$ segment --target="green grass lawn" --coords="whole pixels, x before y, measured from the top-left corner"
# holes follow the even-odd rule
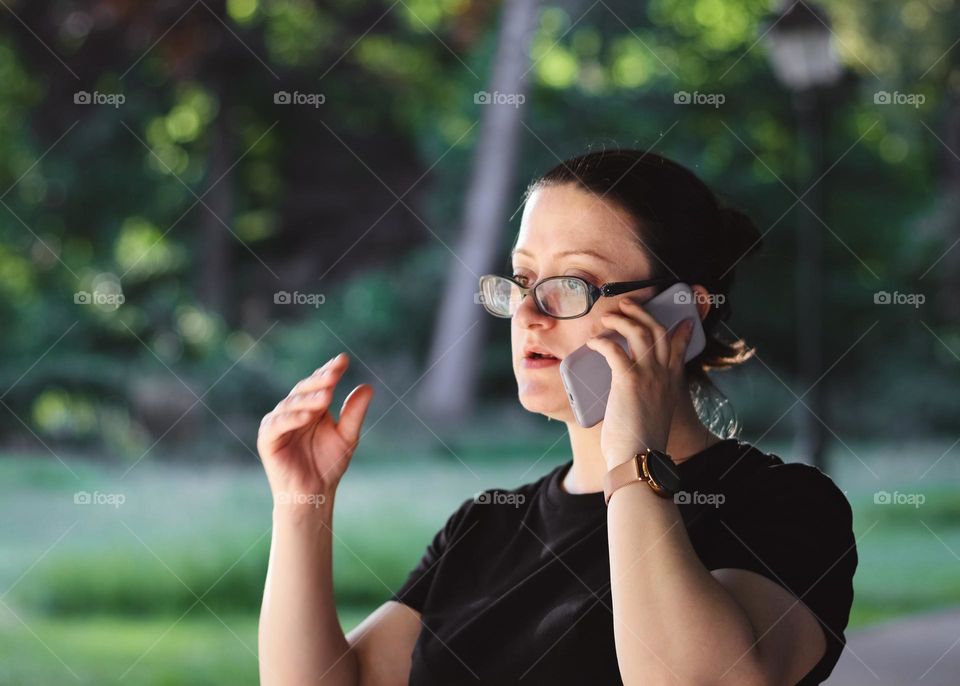
[[[121,470],[80,461],[69,461],[73,474],[55,460],[0,458],[0,600],[0,684],[257,684],[256,627],[270,537],[270,498],[262,473],[255,469],[140,464],[123,479]],[[338,491],[335,518],[335,584],[341,621],[348,631],[400,585],[439,526],[458,504],[482,488],[511,486],[536,478],[564,458],[556,453],[532,466],[540,452],[527,459],[419,461],[398,458],[388,463],[357,459]],[[860,561],[850,627],[859,627],[906,614],[960,603],[960,480],[948,466],[919,478],[922,468],[903,482],[903,470],[882,451],[858,446],[859,458],[869,459],[873,473],[848,455],[837,455],[834,477],[853,503]],[[873,503],[875,490],[925,494],[922,506]],[[122,494],[120,506],[74,504],[74,492]],[[206,603],[187,611],[199,595]]]
[[[160,686],[179,684],[219,686],[223,684],[257,684],[256,619],[248,615],[224,618],[229,628],[202,610],[193,612],[174,626],[175,617],[133,618],[91,616],[64,618],[29,617],[29,630],[7,617],[0,631],[0,683],[12,686],[31,686],[37,684],[85,684],[96,685],[120,683]]]
[[[191,610],[184,618],[162,616],[139,618],[94,615],[67,618],[27,617],[28,629],[0,607],[0,682],[6,686],[31,686],[74,683],[95,686],[116,683],[136,684],[142,686],[213,686],[258,684],[257,657],[257,618],[252,615],[220,615],[219,620],[202,608]],[[369,607],[340,612],[345,631],[356,625],[368,613]]]

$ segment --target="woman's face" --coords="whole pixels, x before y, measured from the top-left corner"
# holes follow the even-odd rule
[[[575,275],[597,286],[607,282],[642,280],[651,277],[650,260],[636,240],[631,217],[614,205],[571,184],[540,188],[532,193],[526,204],[512,261],[514,277],[523,285],[530,285],[546,276]],[[526,346],[538,346],[561,360],[592,337],[608,329],[601,322],[602,314],[620,311],[618,303],[625,296],[645,302],[657,292],[653,286],[617,296],[599,298],[587,315],[575,319],[559,320],[540,313],[531,297],[525,297],[511,321],[512,360],[518,386],[519,400],[525,409],[565,422],[575,421],[560,376],[558,363],[537,367],[527,365],[524,353]]]

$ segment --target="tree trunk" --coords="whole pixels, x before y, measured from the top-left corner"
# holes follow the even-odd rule
[[[478,290],[478,277],[492,268],[502,229],[508,223],[509,199],[518,151],[523,104],[490,104],[475,106],[482,111],[482,122],[465,203],[462,237],[454,249],[459,259],[452,260],[427,363],[429,371],[418,391],[418,406],[426,422],[431,419],[456,424],[466,418],[473,410],[478,382],[485,314],[474,297]],[[530,64],[529,47],[537,16],[538,0],[507,0],[503,9],[489,92],[526,97],[526,74]]]

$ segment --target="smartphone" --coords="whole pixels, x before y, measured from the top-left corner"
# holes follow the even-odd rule
[[[611,368],[602,354],[584,345],[571,353],[560,362],[560,374],[576,419],[582,427],[592,427],[603,419],[612,380]],[[685,354],[684,362],[688,362],[705,348],[705,334],[694,301],[694,297],[690,286],[684,283],[677,283],[643,304],[643,308],[670,332],[681,322],[689,318],[693,318],[694,326]],[[612,337],[632,359],[627,340],[618,332],[611,330],[601,335]]]

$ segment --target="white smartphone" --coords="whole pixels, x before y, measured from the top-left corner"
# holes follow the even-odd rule
[[[592,427],[603,419],[612,380],[611,369],[604,355],[584,345],[568,355],[560,362],[560,374],[576,419],[582,427]],[[670,332],[683,320],[693,318],[694,326],[685,354],[684,362],[688,362],[705,348],[705,334],[694,301],[694,297],[690,286],[684,283],[677,283],[640,306]],[[617,342],[632,359],[629,346],[625,338],[615,330],[604,334]]]

